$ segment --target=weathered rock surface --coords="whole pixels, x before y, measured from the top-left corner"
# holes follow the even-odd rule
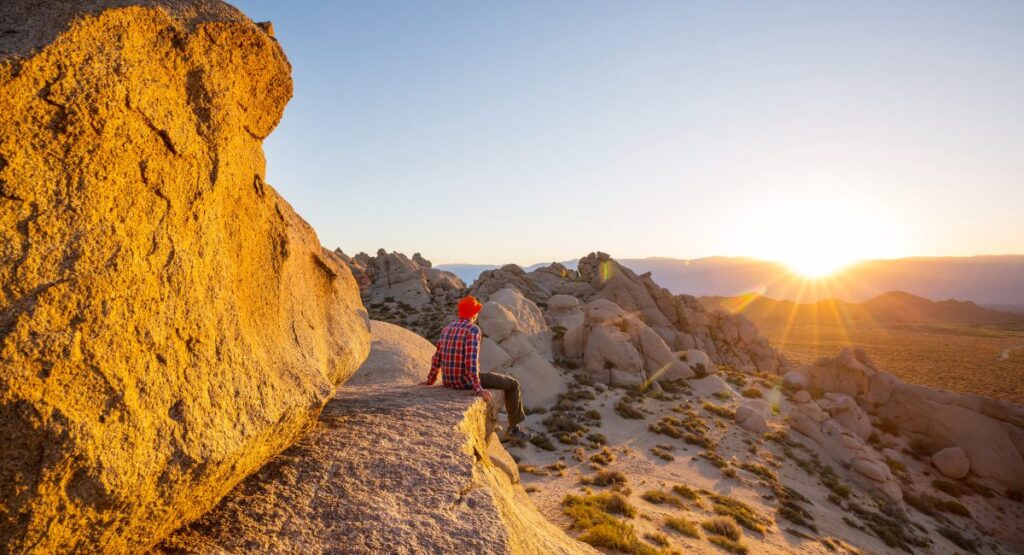
[[[481,371],[505,373],[518,379],[521,385],[524,403],[529,406],[550,406],[567,387],[558,369],[551,364],[552,352],[552,332],[548,329],[540,308],[515,289],[503,289],[491,294],[481,310],[478,323],[485,338],[481,349],[480,364]]]
[[[803,391],[793,397],[794,405],[787,416],[787,421],[792,428],[814,441],[828,458],[852,469],[851,477],[866,489],[880,492],[893,502],[901,502],[903,495],[899,483],[883,460],[882,456],[854,432],[839,423],[834,419]]]
[[[370,320],[371,344],[369,356],[350,379],[346,383],[350,385],[391,384],[397,385],[402,384],[408,385],[420,383],[425,380],[428,374],[435,349],[434,345],[422,337],[404,328],[390,323]]]
[[[277,124],[291,93],[290,66],[276,41],[234,8],[217,1],[146,0],[133,7],[123,1],[41,2],[5,0],[0,8],[0,307],[0,543],[6,552],[138,552],[214,505],[232,486],[290,444],[367,355],[368,331],[355,283],[343,263],[321,247],[313,231],[265,181],[261,142]]]
[[[946,477],[957,479],[962,479],[968,475],[970,468],[970,462],[964,450],[958,447],[950,447],[941,450],[932,455],[931,460],[935,467]]]
[[[763,434],[770,430],[765,414],[758,410],[753,406],[749,404],[744,404],[737,407],[735,414],[735,421],[742,427],[747,430],[758,433]]]
[[[485,441],[486,403],[469,393],[435,386],[345,386],[323,411],[315,429],[233,490],[214,510],[172,535],[157,548],[158,553],[241,553],[264,552],[325,553],[595,553],[592,549],[571,539],[537,512],[527,495],[487,454],[502,447]],[[493,458],[515,468],[506,452]]]
[[[863,440],[867,440],[871,436],[872,426],[867,414],[861,409],[853,398],[848,395],[840,393],[827,393],[823,399],[819,400],[818,404],[829,413],[836,422],[854,433]]]
[[[579,261],[579,271],[573,271],[556,264],[527,273],[517,266],[509,265],[483,273],[469,290],[484,299],[489,294],[504,288],[513,288],[541,306],[554,301],[564,310],[564,296],[576,297],[585,304],[600,299],[610,301],[648,326],[674,351],[698,350],[707,354],[713,362],[732,365],[736,368],[751,366],[759,371],[774,373],[786,367],[785,361],[758,332],[754,324],[741,315],[732,315],[722,310],[711,311],[695,298],[688,295],[674,295],[654,282],[649,273],[640,275],[621,265],[605,253],[592,253]]]
[[[380,248],[373,258],[365,253],[360,253],[350,258],[337,248],[335,252],[348,264],[359,282],[366,285],[362,290],[366,304],[377,304],[389,299],[418,309],[431,302],[438,301],[453,294],[458,295],[466,288],[465,284],[454,274],[433,268],[431,263],[416,252],[412,259],[401,253],[395,252],[389,253]]]
[[[406,255],[396,252],[389,253],[383,249],[379,249],[374,257],[362,252],[350,257],[337,248],[334,252],[348,265],[359,285],[362,297],[371,318],[392,323],[409,329],[431,341],[436,341],[442,328],[454,318],[457,302],[465,293],[466,285],[454,274],[431,267],[432,263],[416,252],[410,260]]]
[[[582,307],[564,308],[556,313],[556,320],[574,326],[565,330],[557,344],[557,349],[568,359],[579,360],[584,368],[600,382],[617,385],[634,385],[658,379],[680,379],[693,376],[694,372],[668,346],[660,336],[640,319],[607,299],[598,299]],[[572,314],[572,310],[576,311],[580,316]]]
[[[845,349],[835,359],[821,359],[813,365],[801,369],[812,386],[828,392],[836,392],[855,397],[859,405],[869,414],[887,419],[898,425],[901,434],[922,440],[936,451],[955,446],[964,451],[969,463],[969,473],[983,483],[1000,489],[1024,487],[1024,407],[1005,401],[960,394],[913,384],[904,383],[888,373],[878,370],[861,350]]]

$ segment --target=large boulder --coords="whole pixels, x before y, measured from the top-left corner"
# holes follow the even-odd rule
[[[824,398],[820,400],[818,404],[829,413],[832,418],[839,424],[854,433],[863,440],[867,440],[872,434],[872,425],[867,415],[859,406],[853,398],[847,395],[839,393],[827,393]]]
[[[903,382],[891,374],[879,370],[863,350],[846,348],[835,358],[825,358],[801,370],[811,386],[826,392],[825,404],[838,424],[847,428],[863,438],[871,435],[868,413],[898,424],[900,433],[929,446],[934,454],[954,447],[966,456],[967,464],[951,465],[953,475],[958,475],[965,465],[973,479],[993,487],[1016,489],[1024,486],[1024,407],[1012,403],[971,394],[962,394]]]
[[[370,354],[353,376],[346,383],[350,385],[386,384],[416,384],[426,380],[435,350],[435,346],[422,337],[410,331],[390,323],[373,320],[370,322],[371,340]]]
[[[866,355],[859,349],[844,348],[835,359],[824,358],[800,370],[807,378],[809,386],[828,392],[841,393],[851,396],[856,396],[865,394],[869,391],[872,377],[878,372],[873,367],[866,363]]]
[[[753,432],[763,434],[769,431],[769,428],[765,412],[758,410],[753,404],[743,404],[736,408],[735,415],[735,421],[743,428]]]
[[[0,531],[0,544],[10,553],[141,552],[183,523],[209,510],[230,488],[292,442],[365,358],[369,346],[367,325],[354,280],[342,262],[321,247],[314,232],[265,181],[262,141],[276,125],[291,94],[290,66],[276,40],[240,12],[219,1],[148,0],[138,7],[123,1],[54,1],[4,0],[0,10],[0,204]]]
[[[550,406],[567,387],[558,369],[551,364],[552,352],[552,335],[538,306],[517,290],[505,288],[492,293],[481,309],[478,323],[485,338],[481,347],[480,362],[481,371],[499,372],[513,376],[520,381],[523,394],[523,402],[528,405]]]
[[[963,449],[956,446],[943,449],[932,455],[931,460],[934,465],[944,476],[955,479],[962,479],[968,475],[970,468],[970,462],[966,454]]]
[[[879,409],[878,414],[893,421],[908,435],[922,439],[937,450],[956,446],[964,451],[970,463],[970,473],[986,483],[1003,488],[1019,488],[1024,486],[1024,444],[1019,441],[1022,428],[956,404],[957,394],[916,385],[899,383],[894,389],[889,403]]]
[[[661,337],[641,320],[609,300],[599,298],[584,307],[584,320],[579,329],[566,332],[565,340],[581,343],[583,367],[602,382],[619,385],[632,385],[660,379],[670,380],[693,377],[694,372],[674,354]]]

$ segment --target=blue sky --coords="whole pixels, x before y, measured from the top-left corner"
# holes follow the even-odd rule
[[[324,245],[351,253],[379,248],[421,253],[437,262],[529,262],[572,259],[598,248],[619,257],[741,255],[797,262],[810,256],[841,258],[1024,253],[1024,2],[291,2],[233,2],[256,21],[271,20],[293,67],[295,94],[278,129],[267,139],[268,179],[316,229]]]

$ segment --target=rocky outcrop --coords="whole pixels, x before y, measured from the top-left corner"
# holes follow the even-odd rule
[[[565,331],[561,339],[561,350],[568,359],[581,361],[582,367],[599,381],[612,385],[636,385],[658,379],[673,380],[691,377],[695,374],[666,344],[663,339],[639,318],[627,312],[611,301],[604,299],[599,299],[577,309],[584,314],[578,325]]]
[[[338,249],[335,252],[348,264],[362,286],[362,294],[366,304],[370,305],[388,302],[395,302],[419,309],[432,302],[441,302],[453,296],[460,296],[466,285],[452,273],[433,268],[431,263],[416,252],[412,259],[401,253],[395,252],[389,253],[383,249],[379,249],[374,258],[362,252],[351,258]]]
[[[857,482],[870,491],[879,491],[892,501],[897,502],[901,501],[903,496],[899,483],[881,456],[859,436],[836,421],[812,399],[806,391],[800,391],[793,397],[794,405],[787,417],[787,421],[792,428],[814,441],[828,458],[852,470],[851,475]]]
[[[275,127],[291,94],[290,66],[275,39],[235,9],[218,1],[147,0],[139,3],[4,0],[0,9],[0,221],[0,519],[0,543],[6,552],[138,552],[214,505],[232,486],[290,444],[366,356],[369,334],[355,284],[346,265],[321,247],[314,232],[264,180],[263,138]]]
[[[486,431],[487,405],[471,393],[434,386],[345,386],[325,408],[315,429],[232,491],[214,510],[171,536],[158,547],[158,553],[217,553],[285,552],[306,553],[595,553],[588,546],[578,543],[541,516],[521,487],[513,483],[514,464],[496,440],[488,445]]]
[[[425,380],[428,374],[435,349],[434,345],[420,336],[406,329],[390,323],[370,320],[371,344],[370,354],[365,361],[346,383],[350,385],[362,385],[379,384],[410,385],[419,383]]]
[[[505,373],[519,379],[525,404],[549,407],[566,388],[564,380],[558,369],[551,364],[552,352],[552,333],[548,328],[539,307],[514,289],[503,289],[492,294],[481,310],[478,322],[484,337],[481,347],[480,371]]]
[[[388,253],[381,248],[373,258],[364,252],[350,257],[337,248],[335,253],[348,265],[359,284],[363,300],[371,318],[392,323],[407,328],[432,341],[436,341],[443,326],[454,318],[456,303],[464,295],[466,286],[458,277],[449,272],[433,268],[430,261],[415,253],[411,259],[399,252]]]
[[[901,434],[929,448],[931,455],[950,448],[961,449],[968,460],[969,476],[986,484],[1003,489],[1024,487],[1024,413],[1024,407],[1009,402],[904,383],[888,373],[878,370],[864,352],[858,349],[844,349],[836,358],[821,360],[798,371],[805,377],[809,387],[826,392],[836,392],[855,398],[859,406],[870,415],[885,419],[897,425]]]
[[[577,272],[556,264],[527,273],[514,264],[484,272],[471,288],[471,292],[483,298],[503,288],[514,288],[542,307],[560,296],[574,296],[584,304],[599,299],[610,301],[642,322],[661,337],[672,351],[699,350],[707,354],[715,363],[731,365],[736,368],[752,367],[762,372],[776,373],[786,369],[786,362],[759,332],[754,324],[741,315],[734,315],[722,310],[709,311],[697,298],[687,295],[674,295],[656,284],[649,273],[638,275],[604,253],[592,253],[580,260]]]

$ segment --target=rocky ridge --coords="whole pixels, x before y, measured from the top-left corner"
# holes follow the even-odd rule
[[[348,265],[360,287],[362,298],[371,318],[396,324],[416,332],[432,341],[436,341],[441,329],[450,321],[456,304],[467,286],[455,275],[432,267],[432,263],[416,252],[411,259],[398,251],[390,253],[380,248],[374,257],[362,252],[350,257],[338,248],[334,252]]]

